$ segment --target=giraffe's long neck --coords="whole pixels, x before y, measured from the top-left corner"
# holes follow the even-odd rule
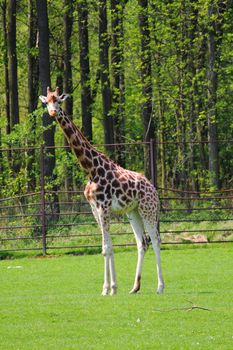
[[[81,132],[75,125],[66,115],[64,111],[60,109],[56,118],[62,129],[69,143],[80,163],[90,178],[94,178],[96,174],[96,168],[101,160],[104,156],[93,147]]]

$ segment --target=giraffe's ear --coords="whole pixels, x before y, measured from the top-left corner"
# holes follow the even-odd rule
[[[69,94],[67,94],[63,93],[63,94],[59,96],[59,102],[62,102],[65,101],[69,96],[70,98]]]
[[[47,97],[45,96],[40,95],[39,98],[42,102],[42,103],[46,104],[47,102]]]

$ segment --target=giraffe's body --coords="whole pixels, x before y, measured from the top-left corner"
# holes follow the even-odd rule
[[[131,292],[136,293],[140,288],[141,273],[144,255],[148,245],[148,241],[144,230],[147,231],[157,258],[158,287],[157,292],[162,293],[164,286],[161,267],[160,256],[160,238],[158,229],[159,209],[159,198],[156,190],[144,175],[128,170],[122,168],[93,147],[69,118],[65,114],[58,103],[65,99],[65,95],[59,96],[57,88],[53,94],[48,88],[47,97],[41,96],[42,102],[46,103],[50,115],[56,118],[62,129],[70,145],[88,176],[89,180],[84,192],[86,199],[90,204],[95,218],[101,229],[102,235],[102,251],[105,263],[104,276],[103,295],[107,295],[110,291],[112,295],[116,293],[117,286],[111,238],[109,234],[109,224],[111,211],[120,214],[126,214],[130,222],[134,232],[137,244],[138,252],[138,260],[134,285]]]

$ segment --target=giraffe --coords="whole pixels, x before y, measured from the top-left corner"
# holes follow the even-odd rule
[[[84,194],[91,207],[94,216],[101,230],[102,236],[102,253],[104,257],[104,280],[102,292],[103,296],[116,294],[117,290],[117,286],[112,241],[109,233],[110,219],[110,213],[114,212],[118,214],[126,214],[130,223],[136,239],[138,254],[135,278],[133,287],[130,293],[136,293],[140,290],[141,282],[142,267],[145,253],[148,247],[150,240],[156,257],[158,286],[157,293],[162,294],[164,287],[162,273],[160,253],[160,236],[158,228],[159,212],[159,200],[157,192],[154,187],[144,175],[123,168],[115,163],[109,158],[92,146],[82,133],[68,117],[63,110],[60,105],[68,96],[67,94],[60,95],[57,87],[53,93],[48,86],[47,91],[47,96],[40,96],[41,101],[46,105],[50,116],[55,118],[58,123],[61,127],[70,145],[84,170],[89,178],[89,181],[85,188]],[[146,236],[145,229],[147,232],[149,237]]]

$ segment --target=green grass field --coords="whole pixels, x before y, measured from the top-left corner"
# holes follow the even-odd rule
[[[128,295],[133,283],[136,261],[136,250],[115,254],[119,290],[116,297],[101,297],[103,266],[103,259],[101,255],[78,256],[62,256],[43,259],[33,258],[0,261],[1,290],[0,297],[0,348],[5,350],[42,349],[66,350],[71,349],[125,349],[129,350],[138,349],[233,349],[233,244],[224,244],[194,249],[181,248],[161,251],[165,282],[165,293],[161,296],[156,295],[156,278],[154,266],[154,258],[151,248],[146,256],[142,280],[142,289],[138,295]]]

